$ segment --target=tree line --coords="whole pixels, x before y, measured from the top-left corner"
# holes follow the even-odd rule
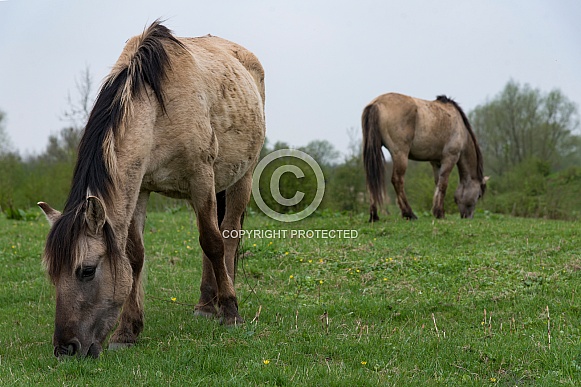
[[[477,212],[487,211],[522,216],[564,219],[581,219],[581,140],[578,107],[557,89],[546,92],[510,80],[498,94],[470,111],[468,115],[484,155],[485,173],[491,177],[485,199],[478,204]],[[62,208],[69,188],[76,157],[76,149],[90,109],[91,78],[87,69],[77,84],[78,99],[69,98],[69,108],[64,116],[70,123],[56,134],[49,136],[45,150],[37,155],[22,156],[12,146],[5,127],[5,114],[0,111],[0,210],[10,217],[18,219],[36,215],[36,210],[29,210],[40,200],[50,202],[54,207]],[[296,148],[305,152],[315,159],[321,167],[325,180],[325,194],[318,211],[367,212],[368,200],[361,156],[361,136],[359,128],[350,128],[348,132],[350,143],[347,154],[341,154],[327,140],[316,140],[302,146],[280,142],[271,145],[267,140],[262,150],[261,158],[278,149]],[[304,209],[300,206],[310,202],[316,191],[316,177],[302,161],[287,157],[269,164],[259,182],[262,192],[269,192],[269,180],[275,170],[281,165],[296,165],[306,174],[299,178],[287,172],[280,177],[280,194],[288,199],[300,190],[306,199],[293,206],[280,205],[272,196],[262,197],[268,205],[279,212],[297,212]],[[411,162],[406,177],[406,189],[410,201],[420,212],[429,215],[434,188],[431,168],[428,163]],[[154,210],[180,209],[184,204],[154,195],[149,206]],[[456,211],[452,195],[447,195],[446,211],[451,217]],[[454,192],[457,182],[457,171],[453,173],[448,190]],[[398,213],[396,207],[388,204],[386,211]],[[256,203],[252,200],[250,210],[258,211]],[[395,197],[392,188],[388,186],[388,196]],[[385,166],[390,174],[391,165],[388,160]]]

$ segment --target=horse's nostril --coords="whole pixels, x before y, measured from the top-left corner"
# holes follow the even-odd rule
[[[79,341],[75,339],[66,345],[63,345],[55,346],[54,350],[54,354],[56,357],[65,356],[73,356],[79,352],[80,348],[80,343]]]

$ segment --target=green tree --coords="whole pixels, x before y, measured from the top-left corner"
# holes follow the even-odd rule
[[[485,166],[496,175],[501,175],[526,160],[537,159],[549,162],[551,169],[557,170],[579,161],[580,141],[576,133],[579,127],[579,115],[577,106],[557,89],[544,93],[527,84],[523,85],[511,80],[499,94],[490,101],[476,107],[469,115],[470,121],[474,127],[486,161]]]
[[[4,112],[0,110],[0,156],[8,153],[11,152],[12,148],[11,142],[7,132],[6,133],[5,122],[6,116]]]
[[[15,194],[15,190],[22,184],[25,175],[23,172],[23,162],[18,152],[14,150],[5,126],[6,114],[0,110],[0,212],[4,212],[8,210],[12,210],[21,203],[15,203],[15,199],[19,196]]]
[[[66,163],[73,166],[76,159],[78,145],[82,136],[82,131],[80,128],[68,127],[60,130],[57,134],[50,135],[48,139],[48,143],[43,153],[36,158],[43,163],[55,164],[53,163]]]
[[[325,198],[324,204],[329,208],[338,211],[343,211],[355,213],[365,211],[369,205],[368,201],[364,170],[362,156],[362,144],[361,133],[359,129],[351,127],[347,131],[349,138],[348,151],[342,163],[334,163],[332,168],[329,168],[327,175],[327,181]]]
[[[340,152],[336,150],[330,142],[326,140],[315,140],[310,142],[305,146],[297,148],[314,158],[321,167],[329,167],[335,164],[339,160],[340,156]]]

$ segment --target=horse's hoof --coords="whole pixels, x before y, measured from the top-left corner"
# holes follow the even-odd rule
[[[194,316],[208,319],[213,319],[216,317],[216,313],[215,312],[211,312],[199,309],[195,309],[194,312]]]
[[[230,317],[226,318],[222,317],[220,320],[221,324],[227,327],[234,327],[241,326],[245,323],[244,319],[240,316],[233,316],[235,317]]]
[[[114,351],[128,348],[134,345],[134,343],[109,343],[108,348],[108,350],[110,350]]]

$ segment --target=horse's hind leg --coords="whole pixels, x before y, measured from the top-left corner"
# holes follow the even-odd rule
[[[404,184],[404,178],[407,167],[408,161],[407,156],[396,156],[392,155],[393,162],[392,183],[396,194],[398,206],[401,208],[402,217],[411,220],[417,219],[410,206],[405,193]]]
[[[228,325],[234,325],[243,321],[238,312],[238,307],[232,279],[228,273],[224,256],[225,248],[218,224],[217,213],[217,204],[214,187],[213,170],[211,165],[201,166],[197,174],[200,178],[192,181],[192,198],[191,202],[196,212],[198,227],[200,235],[199,239],[201,247],[211,266],[217,286],[217,303],[219,310],[219,315],[223,318],[223,322]]]
[[[149,196],[148,192],[142,192],[139,197],[133,217],[129,227],[126,255],[130,262],[133,273],[133,282],[131,291],[123,307],[118,326],[109,341],[109,348],[114,349],[126,347],[135,343],[139,334],[143,329],[143,289],[141,276],[144,260],[143,232],[145,220],[146,207]]]

